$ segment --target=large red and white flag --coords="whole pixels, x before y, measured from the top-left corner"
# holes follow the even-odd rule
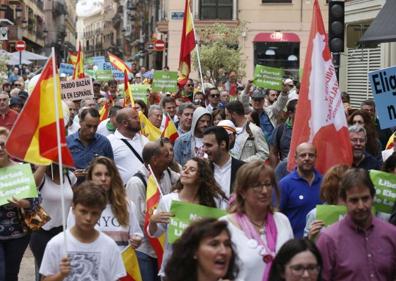
[[[350,165],[352,162],[352,152],[350,143],[347,123],[335,70],[328,45],[327,38],[319,5],[317,0],[315,0],[314,5],[312,23],[304,66],[304,70],[294,124],[289,156],[288,169],[291,170],[295,167],[295,150],[298,145],[303,142],[313,143],[317,149],[318,153],[316,163],[316,167],[320,172],[324,173],[332,166],[336,164],[346,164]]]

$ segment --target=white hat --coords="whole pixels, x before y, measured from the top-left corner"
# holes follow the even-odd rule
[[[294,81],[292,79],[288,78],[284,80],[284,84],[287,85],[294,86]]]
[[[228,134],[231,134],[236,133],[236,127],[232,121],[228,120],[221,120],[217,125],[217,126],[222,127],[226,130]]]

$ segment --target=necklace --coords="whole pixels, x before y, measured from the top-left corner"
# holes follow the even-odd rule
[[[262,235],[265,233],[265,222],[261,223],[259,223],[255,222],[250,219],[249,220],[257,229],[261,236]]]

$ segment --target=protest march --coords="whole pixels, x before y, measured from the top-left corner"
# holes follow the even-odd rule
[[[55,46],[39,72],[28,81],[12,69],[0,92],[0,281],[21,281],[21,262],[29,248],[34,258],[34,271],[29,273],[29,280],[168,281],[294,281],[298,280],[351,281],[365,280],[396,281],[396,110],[394,106],[396,83],[396,65],[370,71],[367,76],[374,98],[361,101],[360,106],[352,106],[350,94],[341,91],[339,74],[318,0],[312,1],[312,17],[303,67],[299,75],[292,75],[288,69],[256,63],[252,77],[246,77],[241,69],[229,69],[220,79],[210,79],[202,69],[198,39],[191,10],[193,0],[185,0],[180,18],[181,43],[178,69],[149,69],[135,61],[127,61],[108,50],[105,55],[87,57],[80,41],[75,53],[71,53],[67,62],[58,60]]]

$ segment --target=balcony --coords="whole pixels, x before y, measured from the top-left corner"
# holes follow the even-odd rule
[[[54,16],[59,16],[66,15],[66,9],[65,5],[61,2],[57,1],[54,1],[53,4],[53,10]]]

